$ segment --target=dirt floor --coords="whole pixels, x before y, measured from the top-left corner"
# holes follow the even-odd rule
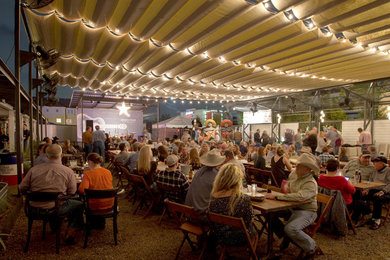
[[[92,231],[87,249],[82,249],[83,233],[80,233],[76,245],[72,246],[67,246],[62,243],[59,256],[55,254],[55,235],[48,234],[45,241],[41,241],[41,226],[40,222],[34,223],[31,242],[28,253],[24,254],[23,249],[25,243],[27,230],[27,219],[21,210],[10,237],[6,242],[7,252],[1,252],[0,259],[7,259],[82,259],[173,259],[182,237],[182,233],[176,229],[176,226],[172,220],[165,218],[160,227],[158,223],[159,215],[152,214],[144,220],[140,212],[133,216],[133,206],[124,198],[120,198],[120,213],[118,219],[118,245],[114,247],[111,220],[107,221],[106,229],[101,231]],[[346,237],[334,237],[330,235],[318,233],[315,239],[326,255],[316,257],[321,259],[390,259],[390,222],[374,232],[366,227],[357,228],[358,234],[354,236],[351,230]],[[193,252],[186,242],[181,252],[180,259],[197,259],[199,252]],[[266,236],[262,234],[257,250],[258,255],[264,258],[266,247]],[[291,245],[287,251],[288,255],[281,259],[295,259],[299,251],[295,246]],[[217,259],[217,255],[209,253],[205,259]],[[248,258],[241,253],[243,259]]]

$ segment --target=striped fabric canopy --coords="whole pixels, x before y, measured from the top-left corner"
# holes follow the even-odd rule
[[[59,77],[59,84],[121,94],[161,98],[174,98],[204,100],[225,100],[230,101],[247,100],[272,95],[346,84],[390,77],[390,0],[268,0],[264,1],[252,0],[87,0],[56,0],[42,9],[26,9],[29,27],[35,44],[47,50],[56,49],[61,55],[57,63],[43,72],[48,75]]]

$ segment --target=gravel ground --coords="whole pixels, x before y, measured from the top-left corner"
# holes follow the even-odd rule
[[[0,255],[1,259],[103,259],[173,259],[182,237],[182,233],[176,229],[174,222],[166,217],[160,227],[158,223],[159,215],[152,214],[144,220],[140,214],[132,215],[133,206],[124,198],[120,198],[120,213],[118,219],[118,245],[114,247],[111,220],[107,221],[106,229],[101,231],[92,230],[87,249],[82,249],[83,239],[83,233],[79,234],[76,245],[72,246],[61,245],[60,255],[55,255],[55,235],[48,234],[45,241],[41,241],[41,226],[39,222],[34,223],[29,252],[24,254],[23,249],[26,238],[27,228],[27,219],[21,211],[10,237],[7,241],[7,250]],[[367,227],[357,228],[358,234],[354,236],[351,230],[346,237],[335,237],[331,235],[318,233],[315,239],[324,251],[325,256],[318,256],[319,259],[390,259],[390,221],[387,225],[374,232]],[[181,252],[180,259],[197,259],[199,252],[192,252],[187,242]],[[264,256],[266,248],[266,238],[263,233],[257,251],[259,256]],[[294,259],[299,252],[296,247],[290,246],[284,259]],[[206,259],[216,259],[217,255],[208,255]]]

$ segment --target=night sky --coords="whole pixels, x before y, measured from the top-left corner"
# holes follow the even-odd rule
[[[12,72],[14,72],[14,0],[0,0],[1,5],[0,12],[0,57],[7,65]],[[186,102],[185,104],[168,102],[169,103],[161,103],[160,108],[160,115],[165,114],[170,114],[171,117],[178,115],[181,111],[185,111],[187,109],[194,108],[217,109],[221,110],[221,107],[219,103],[213,104],[212,103],[206,104],[203,101],[199,106],[195,101],[193,105]],[[20,37],[21,41],[21,50],[28,50],[29,42],[21,19],[20,23],[21,25],[21,33]],[[57,97],[62,98],[70,98],[72,94],[73,89],[69,87],[58,87]],[[28,64],[21,68],[21,82],[23,87],[28,91]],[[153,121],[156,117],[156,111],[155,107],[145,111],[145,115],[144,119]],[[32,75],[36,75],[34,71]]]

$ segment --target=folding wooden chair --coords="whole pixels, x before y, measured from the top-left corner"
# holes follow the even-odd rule
[[[387,219],[389,219],[390,215],[390,202],[386,202],[384,206],[386,210],[386,215],[384,216],[382,216],[381,226],[382,225],[383,227],[386,223]]]
[[[133,174],[129,174],[128,177],[129,184],[133,187],[136,198],[140,197],[140,201],[135,210],[133,214],[136,214],[138,210],[143,208],[143,206],[147,206],[147,210],[143,217],[144,219],[148,216],[152,209],[157,199],[153,193],[143,177],[139,175]],[[148,202],[150,202],[149,206]]]
[[[329,196],[324,194],[318,193],[317,196],[317,203],[324,204],[325,204],[325,206],[320,215],[315,222],[314,222],[309,226],[305,229],[305,231],[309,236],[313,238],[317,231],[320,227],[324,218],[327,213],[331,208],[334,200],[335,199],[333,196]],[[323,255],[324,254],[320,247],[317,244],[317,249],[319,253],[319,254]]]
[[[213,229],[212,223],[226,225],[238,228],[243,230],[247,240],[247,244],[244,246],[229,246],[222,243],[221,246],[223,247],[222,252],[219,259],[221,260],[224,259],[227,249],[228,248],[233,248],[239,250],[249,250],[250,257],[256,260],[258,259],[256,252],[256,248],[258,243],[258,236],[257,229],[252,238],[251,238],[247,230],[246,224],[242,218],[233,217],[209,212],[206,213],[211,224],[211,229]]]
[[[83,248],[87,248],[88,237],[90,233],[91,229],[91,217],[95,216],[99,216],[103,218],[113,218],[113,232],[115,245],[117,245],[117,231],[118,233],[117,224],[118,206],[118,202],[117,189],[97,190],[85,189],[85,202],[86,226],[84,245]],[[95,210],[90,208],[89,201],[91,199],[108,199],[110,198],[114,198],[113,206],[109,208],[105,209],[101,209]]]
[[[206,238],[208,230],[208,227],[202,224],[202,222],[198,214],[193,207],[189,207],[189,206],[170,201],[166,198],[165,203],[169,211],[179,225],[179,229],[183,232],[183,238],[179,247],[177,251],[175,259],[178,259],[181,250],[183,246],[185,241],[187,240],[193,251],[197,249],[196,248],[193,241],[190,239],[189,234],[195,235],[199,241],[203,242],[202,250],[198,259],[202,259],[204,252],[206,248]],[[184,217],[188,217],[192,220],[190,221]]]
[[[157,185],[162,196],[160,201],[167,199],[171,201],[173,201],[172,198],[170,198],[169,194],[172,193],[179,193],[182,191],[180,187],[174,187],[166,185],[160,184],[162,183],[157,183]],[[159,226],[167,210],[167,206],[165,202],[163,212],[159,220]],[[184,198],[183,198],[179,201],[175,201],[177,202],[184,203]]]
[[[249,180],[248,184],[249,183],[254,183],[262,185],[262,184],[266,184],[268,183],[268,179],[271,178],[273,183],[274,184],[276,184],[279,188],[280,184],[277,183],[277,182],[271,171],[263,170],[252,167],[248,167],[247,169],[247,173]]]
[[[349,211],[347,207],[345,207],[345,211],[347,222],[347,227],[349,222],[350,227],[351,225],[352,230],[355,235],[357,234],[356,230],[355,225],[352,220],[352,216],[351,218],[352,214]]]

